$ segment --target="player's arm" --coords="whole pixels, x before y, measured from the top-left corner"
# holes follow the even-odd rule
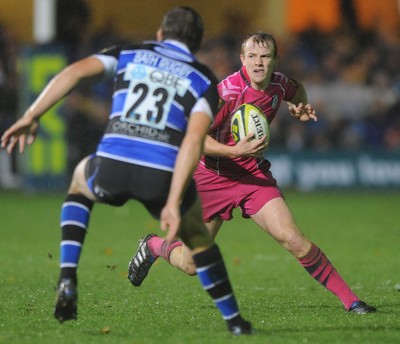
[[[308,102],[307,93],[304,86],[300,83],[299,83],[295,94],[291,100],[287,101],[288,109],[293,117],[301,121],[305,121],[312,120],[317,121],[316,113],[312,106]]]
[[[18,143],[20,154],[24,151],[25,144],[32,144],[36,137],[39,126],[39,121],[40,117],[79,85],[86,82],[95,82],[101,79],[105,70],[104,64],[98,58],[91,56],[74,63],[66,67],[59,73],[48,83],[39,96],[34,102],[26,111],[22,117],[4,133],[1,139],[1,148],[7,147],[9,154]]]
[[[245,157],[260,157],[267,148],[268,144],[263,137],[258,140],[253,140],[254,136],[254,133],[250,133],[236,144],[237,145],[230,146],[219,142],[212,137],[207,135],[204,146],[204,154],[209,156],[230,158]]]
[[[209,156],[229,158],[248,157],[260,157],[267,148],[269,143],[265,141],[263,137],[258,140],[253,140],[254,136],[253,132],[249,134],[241,140],[235,145],[227,145],[218,141],[209,135],[206,138],[204,145],[204,154]],[[219,104],[221,104],[215,116],[213,124],[213,130],[223,125],[226,120],[226,117],[234,110],[232,105],[221,98],[219,98]],[[220,89],[219,92],[223,92]]]
[[[180,214],[180,207],[185,192],[202,153],[204,141],[211,123],[211,112],[201,111],[196,111],[191,114],[187,130],[179,151],[176,162],[167,202],[161,213],[160,224],[162,231],[168,231],[166,240],[171,241],[177,237],[181,219]]]

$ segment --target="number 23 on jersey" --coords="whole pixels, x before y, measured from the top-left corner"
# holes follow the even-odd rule
[[[124,80],[130,80],[129,88],[126,97],[121,120],[137,124],[144,125],[163,130],[165,127],[172,104],[175,95],[184,96],[190,84],[190,79],[183,79],[180,77],[153,67],[131,63],[127,65],[127,69],[124,75]]]

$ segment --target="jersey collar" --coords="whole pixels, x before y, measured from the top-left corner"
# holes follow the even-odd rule
[[[190,50],[189,49],[186,44],[183,43],[179,41],[171,39],[167,39],[162,41],[164,43],[172,45],[186,52],[187,53],[191,54]]]
[[[251,87],[251,83],[250,78],[246,69],[245,66],[242,66],[240,70],[240,74],[245,82],[249,87]]]

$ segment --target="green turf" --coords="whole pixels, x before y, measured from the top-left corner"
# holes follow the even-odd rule
[[[250,221],[241,219],[238,212],[235,220],[225,224],[217,239],[224,256],[244,316],[249,319],[257,330],[256,335],[236,338],[229,335],[219,314],[201,288],[196,277],[188,277],[161,260],[156,262],[148,278],[139,289],[132,287],[126,277],[127,264],[141,236],[151,231],[159,232],[156,224],[136,202],[118,209],[99,204],[94,209],[79,271],[79,320],[61,325],[52,318],[56,280],[58,276],[59,210],[65,195],[25,195],[2,192],[0,199],[0,343],[122,343],[160,343],[164,344],[197,343],[217,344],[222,343],[400,343],[400,253],[400,193],[377,192],[361,193],[338,192],[301,194],[287,191],[287,200],[295,215],[297,222],[307,236],[321,247],[342,275],[361,297],[379,309],[378,313],[362,316],[345,313],[338,299],[316,283],[292,257]]]

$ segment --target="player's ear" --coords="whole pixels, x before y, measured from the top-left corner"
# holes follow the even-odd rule
[[[161,28],[160,27],[157,31],[156,35],[157,39],[157,41],[163,41],[164,37],[163,32]]]
[[[240,54],[240,59],[242,63],[243,65],[244,63],[245,56],[242,54]]]

